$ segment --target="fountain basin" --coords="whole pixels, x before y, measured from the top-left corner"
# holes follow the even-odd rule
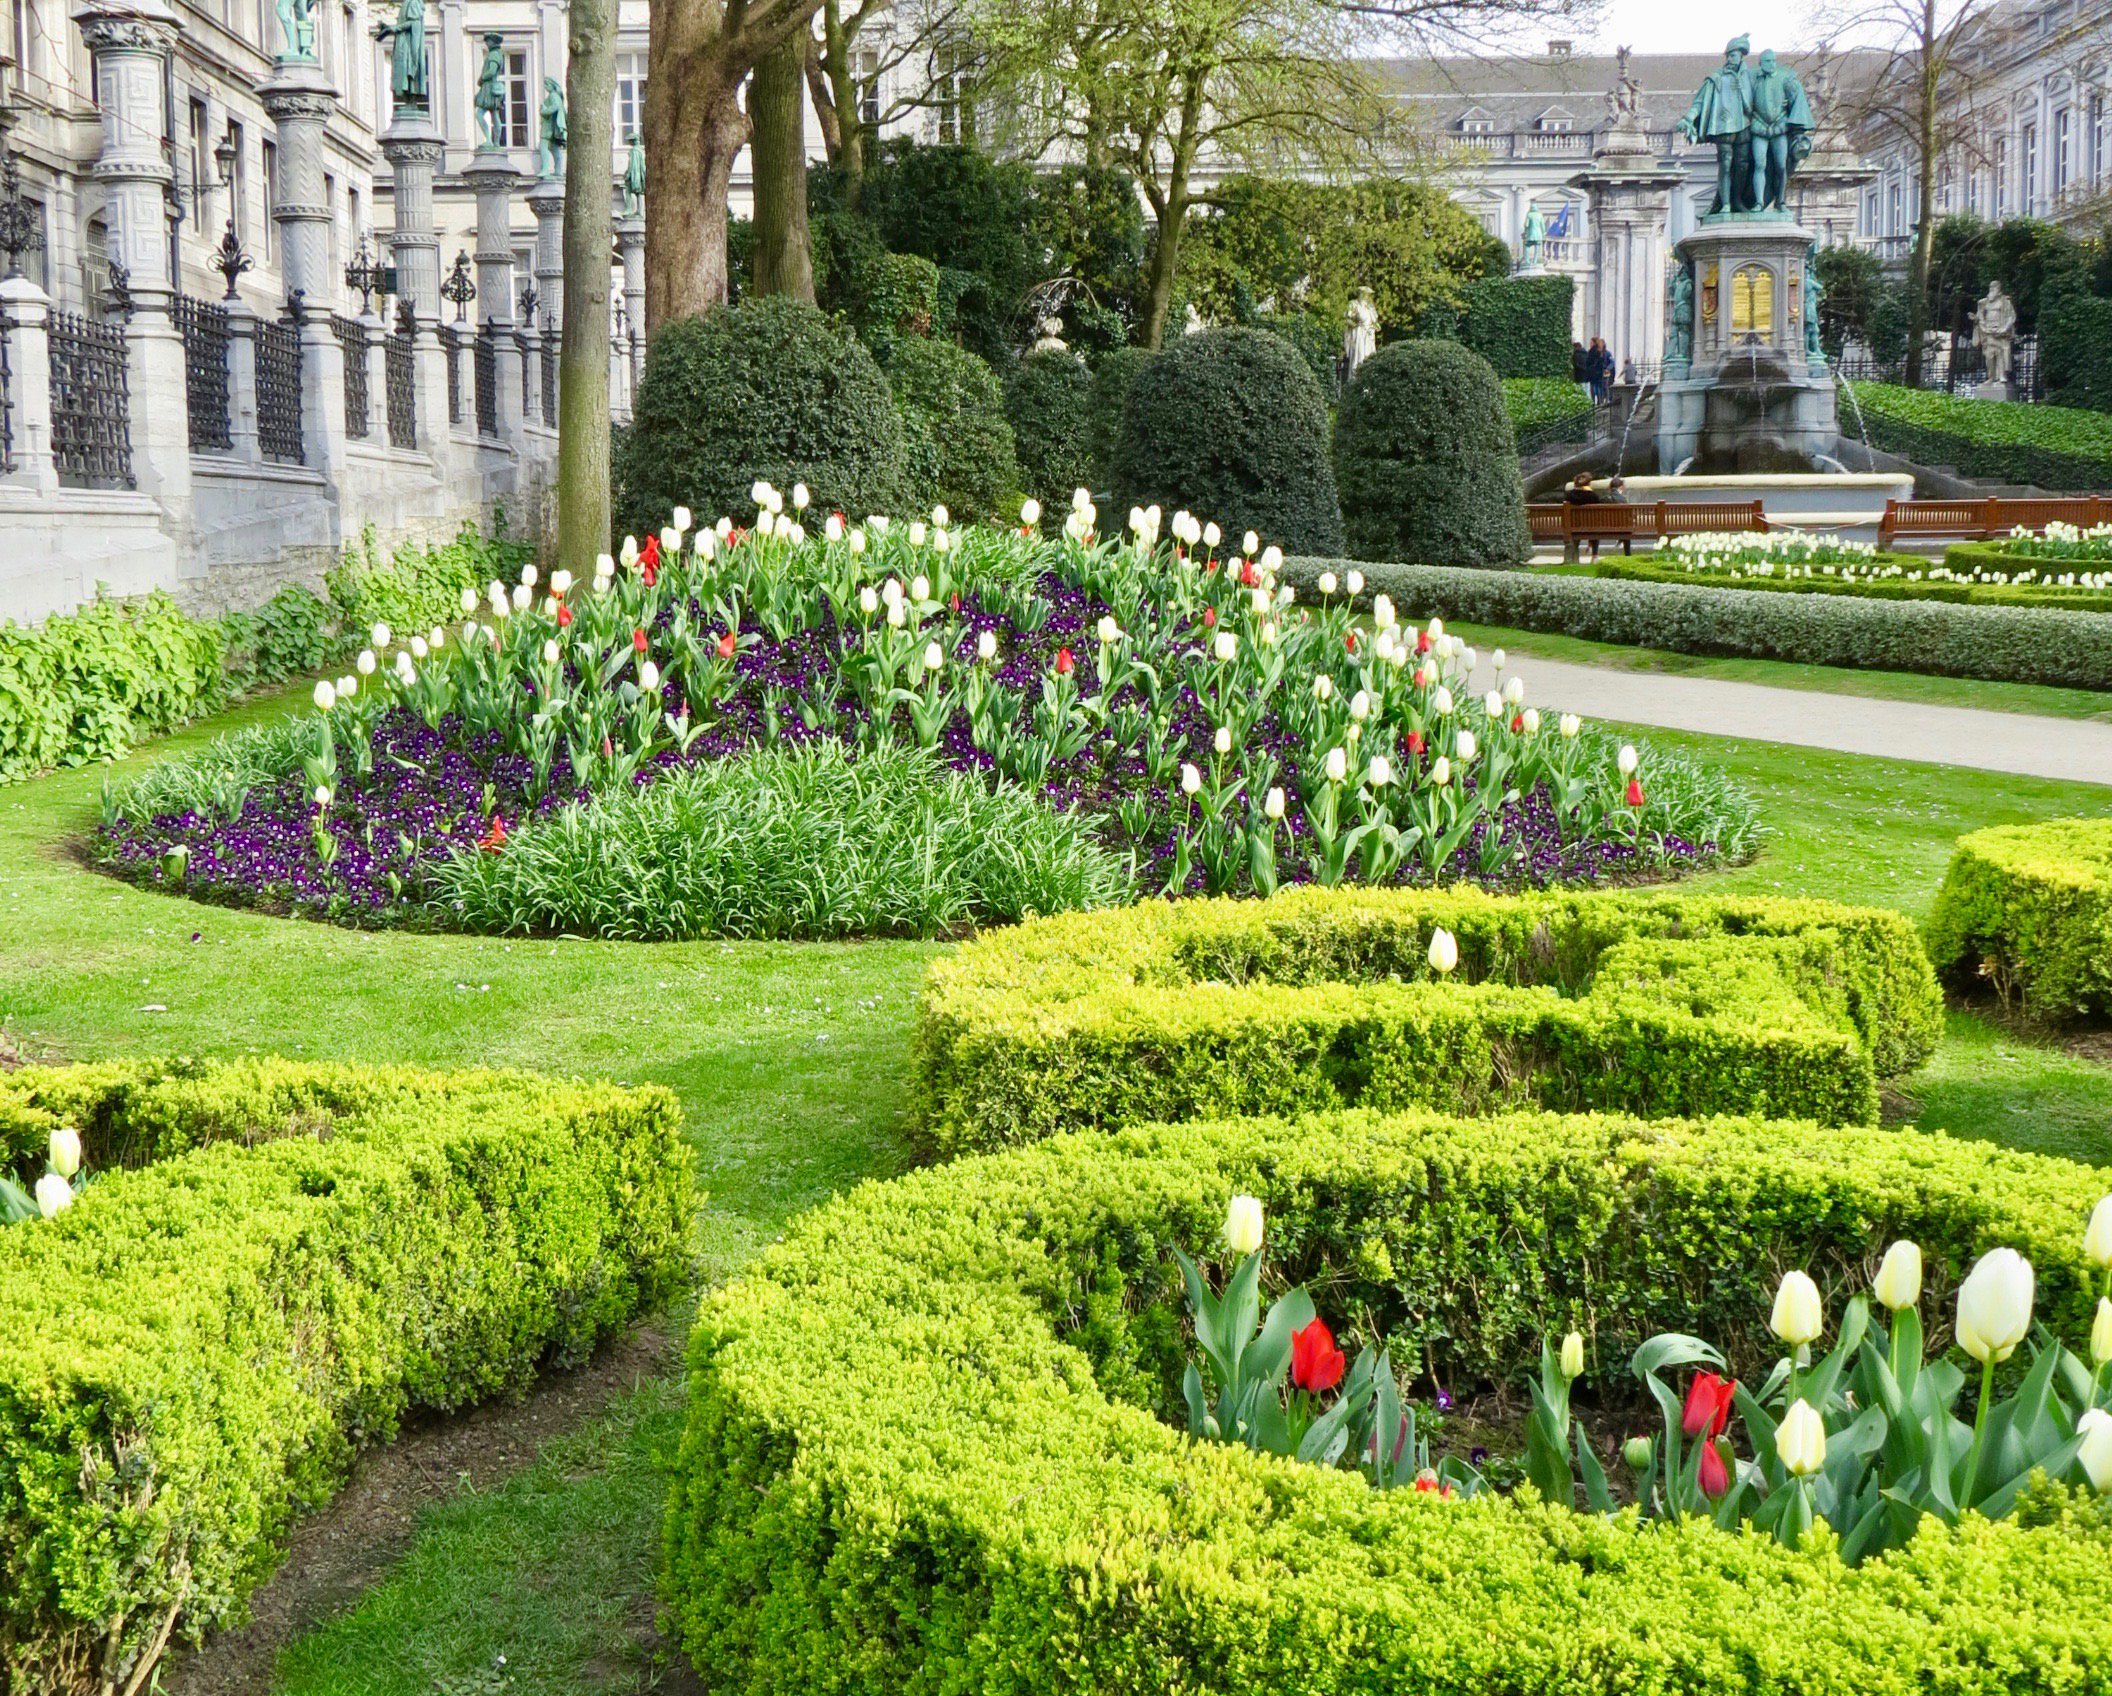
[[[1742,503],[1760,500],[1772,526],[1825,531],[1846,540],[1875,543],[1887,501],[1911,499],[1915,488],[1911,473],[1856,472],[1645,476],[1626,478],[1625,495],[1632,505],[1662,501]]]

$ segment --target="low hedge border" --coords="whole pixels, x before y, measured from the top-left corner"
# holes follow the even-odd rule
[[[740,1282],[705,1299],[690,1347],[689,1417],[668,1512],[661,1581],[676,1640],[717,1689],[758,1693],[869,1690],[1094,1696],[1196,1689],[1451,1696],[1856,1690],[1860,1696],[2001,1696],[2098,1688],[2112,1669],[2112,1512],[2083,1493],[2043,1484],[2005,1521],[1930,1527],[1905,1548],[1850,1570],[1822,1530],[1799,1551],[1704,1524],[1601,1519],[1522,1496],[1449,1501],[1226,1445],[1193,1443],[1167,1420],[1179,1409],[1180,1296],[1168,1249],[1212,1242],[1229,1192],[1255,1193],[1269,1209],[1272,1271],[1309,1284],[1345,1325],[1447,1383],[1514,1373],[1571,1324],[1592,1340],[1595,1377],[1617,1377],[1635,1340],[1660,1328],[1709,1334],[1749,1371],[1779,1270],[1809,1267],[1834,1310],[1888,1238],[1912,1235],[1927,1253],[1932,1324],[1973,1256],[1996,1243],[2017,1246],[2038,1269],[2041,1317],[2069,1337],[2086,1324],[2096,1276],[2081,1261],[2082,1224],[2103,1180],[2081,1166],[1908,1131],[1844,1130],[1746,1120],[1677,1125],[1536,1116],[1471,1121],[1349,1114],[1075,1134],[861,1188],[811,1213]]]
[[[1049,918],[976,938],[930,968],[914,1032],[912,1131],[926,1153],[943,1158],[1080,1128],[1219,1114],[1421,1105],[1476,1112],[1526,1105],[1654,1113],[1769,1112],[1843,1124],[1877,1120],[1877,1079],[1910,1069],[1932,1052],[1942,1016],[1937,985],[1914,929],[1897,913],[1807,901],[1556,893],[1497,896],[1478,891],[1297,891],[1266,901],[1195,901]],[[1438,982],[1425,957],[1433,927],[1454,932],[1461,957],[1454,981]]]
[[[1960,837],[1927,923],[1928,948],[1940,975],[1962,989],[1990,980],[2004,997],[2019,990],[2027,1013],[2055,1023],[2112,1015],[2112,819],[2068,819],[1982,830]]]
[[[1442,617],[1686,653],[1780,659],[1804,664],[1892,670],[2091,689],[2112,689],[2112,621],[2060,609],[1946,604],[1934,600],[1888,601],[1856,597],[1756,595],[1743,590],[1536,573],[1301,558],[1287,562],[1285,577],[1305,592],[1323,571],[1362,571],[1367,597],[1388,594],[1403,618]]]
[[[692,1171],[673,1095],[491,1072],[448,1073],[265,1061],[33,1068],[0,1078],[0,1149],[39,1150],[58,1123],[80,1129],[93,1182],[58,1218],[0,1229],[0,1687],[66,1693],[138,1689],[167,1639],[233,1621],[277,1561],[290,1520],[333,1494],[358,1447],[388,1439],[409,1408],[449,1409],[524,1385],[540,1362],[580,1359],[604,1332],[675,1293],[687,1267]]]
[[[2038,584],[2013,586],[1989,583],[1962,583],[1938,579],[1857,581],[1822,577],[1748,577],[1690,572],[1640,556],[1601,559],[1591,570],[1600,579],[1669,584],[1716,589],[1850,597],[1878,601],[1928,601],[1953,605],[2029,607],[2096,613],[2112,611],[2112,591]],[[1955,570],[1969,570],[1972,564],[1949,557],[1945,562]],[[1925,569],[1927,562],[1916,560],[1912,567]],[[2018,563],[2016,556],[2008,556],[2010,566]]]
[[[2100,492],[2112,486],[2112,418],[2095,411],[2055,405],[1984,400],[1877,383],[1849,384],[1872,446],[1926,465],[1950,465],[1962,474],[2061,491]],[[1844,425],[1854,421],[1854,406],[1843,414]]]
[[[2016,551],[2014,543],[2006,539],[1954,543],[1945,550],[1944,565],[1955,571],[1986,570],[2011,573],[2027,570],[2036,571],[2041,578],[2070,574],[2112,575],[2112,558],[2094,560],[2030,555]]]

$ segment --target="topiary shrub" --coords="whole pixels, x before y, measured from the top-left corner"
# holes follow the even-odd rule
[[[1360,366],[1339,411],[1333,450],[1348,552],[1359,559],[1473,566],[1507,566],[1527,560],[1531,547],[1515,434],[1495,372],[1481,356],[1450,342],[1410,340],[1383,347]]]
[[[2112,411],[2112,300],[2088,293],[2080,284],[2066,282],[2045,291],[2039,316],[2039,359],[2048,401],[2103,413]]]
[[[1490,362],[1501,377],[1566,377],[1570,372],[1573,284],[1567,276],[1542,277],[1489,277],[1467,284],[1462,290],[1458,337],[1465,346]]]
[[[1114,460],[1129,391],[1138,373],[1156,356],[1154,350],[1132,346],[1117,346],[1098,356],[1092,363],[1092,429],[1090,444],[1094,474],[1090,485],[1097,493],[1114,487]]]
[[[1279,336],[1257,329],[1231,328],[1182,337],[1136,373],[1125,402],[1112,470],[1118,506],[1159,504],[1168,514],[1181,507],[1216,522],[1231,536],[1250,528],[1288,552],[1312,554],[1341,552],[1342,531],[1327,443],[1327,409],[1318,385],[1296,348]]]
[[[1075,355],[1050,351],[1026,355],[1006,382],[1006,411],[1014,436],[1023,490],[1056,507],[1076,488],[1094,486],[1095,374]]]
[[[905,491],[917,507],[940,501],[962,520],[995,517],[1019,487],[1020,473],[1011,427],[1005,417],[1003,390],[987,362],[951,342],[911,335],[898,340],[886,372],[906,428],[927,434],[935,451],[928,465],[930,481]]]
[[[618,466],[617,527],[640,535],[657,531],[677,504],[691,507],[703,520],[747,510],[750,486],[759,477],[785,489],[803,480],[819,509],[861,514],[893,509],[901,503],[902,430],[890,388],[869,352],[812,306],[783,297],[765,297],[664,326],[652,337]]]
[[[2005,998],[2020,992],[2027,1013],[2052,1023],[2112,1015],[2112,819],[2079,818],[1981,830],[1960,837],[1927,924],[1928,949],[1942,977],[1963,990],[1989,983]]]

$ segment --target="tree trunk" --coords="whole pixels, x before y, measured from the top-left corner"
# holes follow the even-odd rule
[[[825,66],[839,134],[835,157],[845,177],[845,204],[856,210],[865,162],[865,137],[860,94],[851,55],[855,29],[847,30],[843,24],[840,0],[827,0],[823,10],[825,37]]]
[[[1909,339],[1904,376],[1908,387],[1918,386],[1922,376],[1924,340],[1929,322],[1928,286],[1933,246],[1933,203],[1939,114],[1940,70],[1936,0],[1923,0],[1921,61],[1917,112],[1917,211],[1909,273],[1908,327]]]
[[[610,352],[613,108],[617,0],[570,0],[567,93],[570,127],[562,240],[563,286],[562,338],[559,350],[558,560],[579,574],[609,545],[612,530],[610,456]]]
[[[1191,81],[1183,95],[1181,127],[1174,137],[1168,160],[1166,185],[1162,196],[1146,192],[1159,216],[1149,260],[1145,346],[1156,351],[1162,347],[1176,277],[1186,213],[1191,202],[1191,172],[1202,111],[1200,78]]]
[[[806,202],[805,92],[805,41],[802,33],[790,37],[760,59],[749,87],[755,215],[755,289],[758,294],[786,295],[812,303],[815,296]]]
[[[833,166],[842,166],[842,126],[839,107],[832,92],[826,49],[821,42],[809,40],[804,60],[804,69],[809,97],[815,112],[827,160]]]

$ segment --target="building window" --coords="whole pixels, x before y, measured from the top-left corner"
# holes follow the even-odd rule
[[[227,125],[227,139],[234,149],[227,203],[229,218],[237,232],[245,238],[249,236],[247,167],[244,130],[240,122],[230,119]]]
[[[618,146],[627,149],[632,135],[642,135],[644,124],[644,103],[647,72],[647,54],[635,51],[619,53],[616,60],[614,140]]]
[[[2006,138],[1999,137],[1995,140],[1993,165],[1991,175],[1993,195],[1992,217],[1999,223],[2007,216],[2008,183],[2006,149]]]
[[[192,204],[201,220],[205,189],[210,179],[208,170],[209,150],[206,138],[209,119],[207,104],[202,98],[193,97],[189,102],[189,120],[188,131],[190,187],[192,191]]]
[[[2089,153],[2089,179],[2094,189],[2103,182],[2106,164],[2106,125],[2105,96],[2100,92],[2093,92],[2090,98],[2088,143]]]
[[[2036,122],[2027,122],[2021,128],[2019,204],[2027,216],[2035,207],[2038,184],[2038,135]]]
[[[270,208],[276,205],[279,199],[278,180],[278,151],[275,143],[267,138],[261,145],[262,176],[266,207],[262,236],[262,250],[265,263],[272,263],[276,257],[276,222],[269,214]]]
[[[335,287],[342,274],[342,258],[343,248],[335,174],[326,172],[323,179],[325,203],[329,210],[327,243],[329,274]]]
[[[2065,193],[2069,185],[2070,177],[2069,139],[2070,135],[2070,111],[2064,108],[2055,113],[2052,146],[2053,192],[2057,198]]]
[[[509,148],[527,148],[535,146],[537,141],[539,102],[532,97],[529,49],[525,46],[501,48],[501,89],[503,103],[498,114],[497,145]],[[484,60],[481,31],[471,35],[472,62],[480,75]],[[481,142],[480,126],[477,133]]]
[[[1905,233],[1903,192],[1899,183],[1895,182],[1889,187],[1886,233],[1897,238]]]
[[[935,137],[940,145],[965,144],[973,139],[973,109],[964,97],[962,55],[957,45],[942,44],[933,50],[931,58]]]
[[[880,55],[875,48],[858,49],[853,58],[853,76],[857,94],[857,121],[865,131],[877,134],[882,112]]]

